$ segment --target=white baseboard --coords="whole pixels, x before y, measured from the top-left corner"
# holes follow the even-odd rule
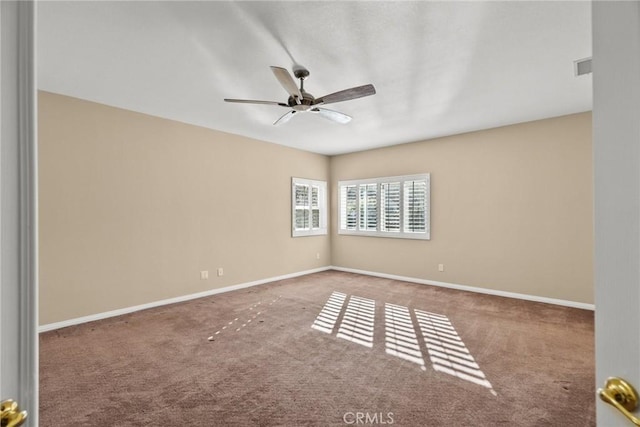
[[[95,314],[39,326],[38,331],[39,333],[76,325],[84,323],[108,318],[152,308],[218,294],[246,288],[277,281],[301,276],[314,273],[330,270],[332,268],[327,266],[315,269],[298,272],[244,283],[187,295],[162,300],[148,303]]]
[[[584,303],[545,297],[517,293],[470,286],[422,279],[395,275],[335,266],[331,266],[330,269],[340,271],[360,274],[409,282],[413,283],[429,285],[459,290],[498,296],[551,304],[575,308],[590,310],[595,310],[594,304]]]
[[[589,310],[594,310],[595,306],[591,304],[517,293],[443,282],[369,271],[335,266],[328,266],[254,281],[172,298],[95,314],[39,326],[38,331],[39,333],[112,317],[152,308],[232,291],[305,275],[329,270],[333,270],[403,281],[478,293],[486,294],[564,306]]]

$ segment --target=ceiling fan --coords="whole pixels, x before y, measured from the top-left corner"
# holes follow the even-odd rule
[[[345,101],[372,95],[376,93],[374,86],[371,84],[355,87],[343,90],[318,98],[305,91],[304,86],[304,81],[310,74],[308,70],[300,66],[293,67],[294,76],[300,80],[300,87],[298,88],[295,81],[287,69],[281,67],[271,66],[271,69],[275,76],[283,87],[290,95],[287,102],[235,99],[224,98],[225,102],[254,104],[273,105],[289,108],[291,109],[272,124],[276,125],[283,124],[290,120],[295,114],[303,112],[315,113],[325,118],[338,123],[347,123],[352,119],[349,115],[321,107],[327,104]]]

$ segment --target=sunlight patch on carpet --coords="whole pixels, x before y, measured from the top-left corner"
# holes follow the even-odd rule
[[[385,303],[385,349],[386,353],[420,365],[423,370],[426,369],[415,331],[408,308],[406,307]]]
[[[240,317],[236,317],[232,320],[226,323],[223,327],[219,329],[212,335],[208,337],[208,341],[215,341],[217,335],[220,335],[223,331],[228,330],[234,329],[236,333],[239,332],[244,328],[250,325],[252,321],[256,320],[256,318],[262,314],[262,311],[258,311],[262,305],[262,301],[259,301],[248,307],[247,313],[243,316],[245,320],[240,320]],[[268,305],[270,306],[277,302],[283,296],[279,295],[279,296],[271,301]],[[242,324],[240,325],[233,325],[237,322]],[[261,309],[266,311],[266,308]]]
[[[342,310],[346,298],[345,294],[338,292],[333,292],[314,322],[311,328],[330,334],[332,333],[336,322]]]
[[[355,296],[351,296],[349,301],[337,335],[337,337],[371,348],[373,345],[374,321],[375,311],[375,301],[370,299]]]
[[[425,362],[428,354],[433,370],[485,387],[496,397],[497,394],[460,337],[447,316],[389,303],[384,303],[384,335],[385,353],[420,366],[421,370],[426,371]],[[375,300],[334,291],[329,298],[316,318],[311,327],[316,330],[332,335],[335,327],[339,322],[339,329],[335,336],[373,349],[376,304]],[[424,340],[424,348],[420,342]]]
[[[473,383],[483,386],[493,391],[493,388],[457,333],[447,316],[419,310],[414,310],[419,325],[423,335],[428,353],[434,369]]]

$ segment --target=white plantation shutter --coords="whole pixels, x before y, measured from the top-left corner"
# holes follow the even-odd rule
[[[311,223],[311,229],[320,229],[320,209],[319,198],[320,188],[317,186],[311,186],[311,212],[312,216]]]
[[[294,184],[295,192],[295,230],[307,230],[309,226],[309,186],[305,184]]]
[[[405,176],[377,178],[361,180],[338,181],[339,199],[339,234],[350,234],[370,236],[421,239],[430,239],[430,175],[426,174]]]
[[[381,231],[388,232],[400,232],[401,194],[401,186],[400,182],[393,182],[389,183],[381,183]]]
[[[322,234],[327,234],[326,223],[326,182],[296,178],[292,178],[292,233],[293,237]]]
[[[427,189],[426,180],[413,180],[404,182],[404,232],[409,232],[413,233],[417,232],[424,233],[426,230],[426,215],[425,217],[426,207]]]
[[[340,187],[340,205],[341,209],[340,216],[340,230],[357,230],[357,222],[358,212],[357,208],[358,204],[357,195],[357,186],[353,185],[349,185]]]
[[[377,184],[367,184],[365,185],[360,185],[360,197],[359,201],[360,215],[359,230],[370,230],[374,231],[377,230]]]

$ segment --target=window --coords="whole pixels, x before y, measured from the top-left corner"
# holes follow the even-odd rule
[[[338,210],[339,218],[339,234],[347,234],[386,237],[422,239],[430,239],[430,174],[425,174],[407,176],[378,178],[362,180],[339,181],[338,185],[339,197],[339,206]]]
[[[327,227],[326,196],[327,186],[325,181],[319,181],[296,178],[292,178],[292,237],[327,234]]]

